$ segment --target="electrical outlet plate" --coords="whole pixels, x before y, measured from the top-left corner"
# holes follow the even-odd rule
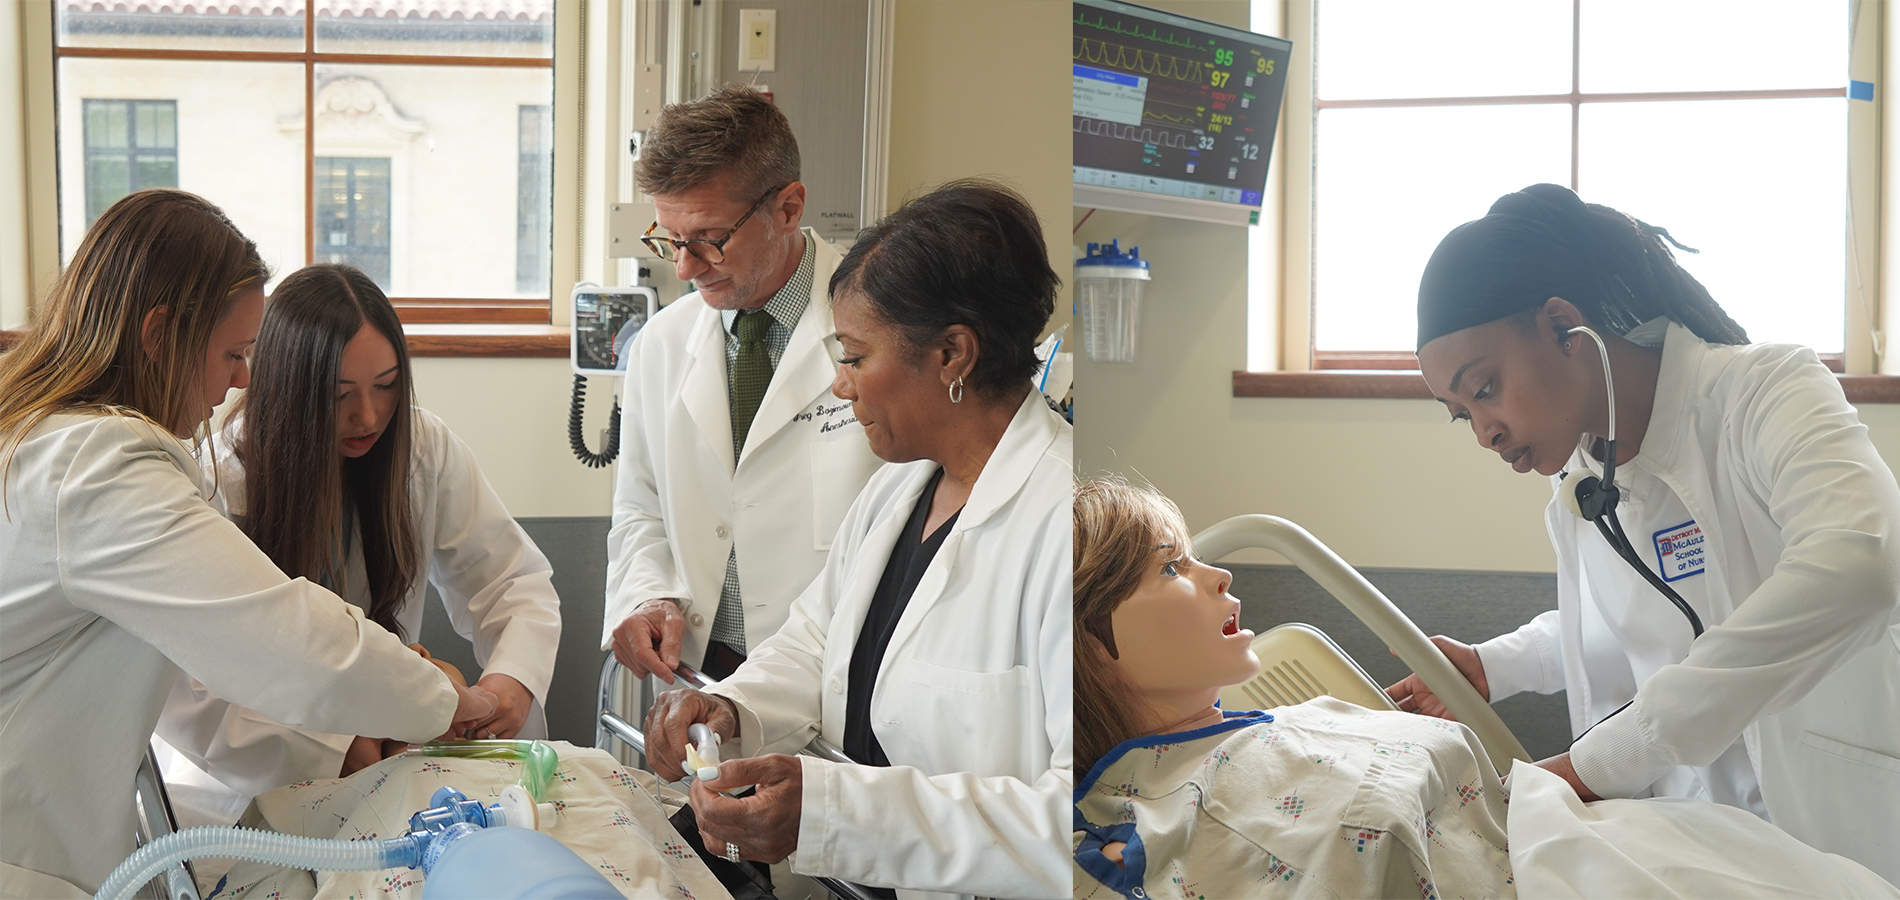
[[[776,70],[777,9],[741,9],[739,13],[740,27],[737,68],[741,73],[757,71],[771,72]]]

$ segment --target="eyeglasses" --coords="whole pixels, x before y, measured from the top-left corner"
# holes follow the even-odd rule
[[[660,227],[656,219],[639,240],[650,250],[662,259],[669,261],[676,261],[682,253],[689,252],[705,262],[716,265],[724,262],[725,257],[723,249],[736,233],[762,206],[766,201],[786,187],[783,185],[770,189],[754,203],[740,219],[727,229],[722,237],[715,239],[694,239],[682,240],[654,234]]]

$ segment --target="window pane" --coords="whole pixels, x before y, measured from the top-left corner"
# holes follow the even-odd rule
[[[508,251],[519,238],[521,145],[514,137],[521,122],[521,106],[550,106],[552,97],[551,68],[323,65],[317,67],[315,150],[318,157],[386,159],[389,266],[386,285],[392,296],[460,298],[547,297],[550,284],[543,278],[529,291],[517,291],[517,254]],[[319,228],[315,240],[320,256],[331,237]]]
[[[520,106],[519,127],[519,164],[518,169],[516,290],[524,294],[539,294],[550,290],[551,221],[552,123],[551,106]]]
[[[386,158],[318,157],[315,162],[314,185],[316,244],[316,260],[328,263],[346,263],[362,270],[387,293],[390,289],[390,160]]]
[[[1410,0],[1327,0],[1316,5],[1315,93],[1324,100],[1568,93],[1571,88],[1572,5],[1550,0],[1467,0],[1427,3]]]
[[[1585,92],[1693,91],[1839,87],[1846,83],[1849,43],[1849,3],[1841,0],[1590,0],[1581,6],[1580,84]]]
[[[193,0],[143,0],[137,3],[58,0],[56,8],[58,39],[60,46],[165,49],[264,51],[300,51],[304,49],[305,0],[275,0],[269,3],[246,2],[206,3]]]
[[[1322,350],[1411,350],[1415,348],[1417,286],[1426,262],[1440,239],[1455,225],[1480,217],[1498,196],[1538,182],[1568,183],[1570,161],[1570,107],[1566,105],[1324,110],[1316,122],[1314,255],[1315,347]]]
[[[1587,104],[1580,120],[1580,194],[1586,201],[1605,204],[1667,229],[1682,243],[1703,251],[1696,255],[1678,253],[1678,259],[1756,341],[1798,342],[1822,352],[1840,352],[1844,345],[1845,249],[1847,226],[1844,198],[1847,123],[1845,99]]]
[[[427,4],[357,0],[316,0],[316,51],[328,53],[347,53],[552,58],[552,0],[432,0]]]
[[[265,259],[280,277],[303,264],[303,72],[298,64],[66,58],[60,61],[58,75],[61,259],[68,260],[94,217],[127,192],[141,187],[174,186],[200,194],[220,206],[246,236],[257,242]],[[92,133],[97,122],[115,122],[116,155],[95,154],[87,145],[100,143]],[[140,121],[154,123],[149,141],[136,130]]]

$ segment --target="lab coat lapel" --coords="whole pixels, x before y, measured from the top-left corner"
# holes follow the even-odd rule
[[[857,548],[851,583],[840,595],[839,607],[833,612],[833,628],[826,641],[835,647],[855,648],[873,598],[910,515],[937,467],[934,463],[923,461],[903,464],[908,470],[903,485],[895,491]],[[934,560],[894,632],[889,648],[897,647],[917,598],[931,581],[936,566]],[[848,679],[851,651],[836,654],[837,673]],[[828,720],[823,724],[828,733],[843,734],[843,707],[840,703],[836,725]],[[942,560],[956,535],[947,536],[935,559]],[[887,649],[879,676],[894,654]]]
[[[1059,434],[1054,417],[1040,393],[1031,389],[985,466],[952,530],[931,561],[896,626],[879,670],[880,684],[889,664],[901,654],[893,652],[914,635],[933,605],[941,599],[950,579],[955,573],[961,545],[969,532],[983,526],[1021,492],[1039,461]],[[909,504],[903,505],[899,520],[913,508],[922,489],[913,493]]]
[[[727,450],[732,444],[730,404],[726,383],[724,330],[718,310],[704,305],[694,326],[694,339],[688,342],[687,370],[681,385],[681,401],[714,456],[724,461],[730,478],[734,470],[734,461]]]
[[[815,242],[813,282],[806,309],[795,326],[758,409],[739,460],[740,466],[759,447],[790,424],[793,416],[827,391],[837,375],[827,343],[835,331],[828,296],[828,282],[840,259],[833,249],[808,229],[804,232],[806,240]]]

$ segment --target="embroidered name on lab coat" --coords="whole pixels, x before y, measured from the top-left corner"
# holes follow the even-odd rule
[[[1655,532],[1653,539],[1662,576],[1665,581],[1675,581],[1703,572],[1707,558],[1704,545],[1705,535],[1693,520],[1683,524]]]
[[[850,411],[852,405],[848,402],[841,402],[834,404],[819,403],[809,410],[796,414],[792,420],[796,423],[818,420],[819,434],[827,434],[857,423],[857,418]]]

